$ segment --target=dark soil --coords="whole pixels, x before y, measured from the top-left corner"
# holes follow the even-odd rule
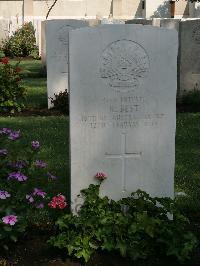
[[[127,259],[120,257],[119,254],[113,253],[100,252],[93,255],[88,263],[84,264],[83,262],[74,260],[66,256],[64,251],[60,251],[59,249],[53,248],[46,241],[51,237],[52,233],[51,231],[42,231],[38,229],[33,229],[28,231],[30,232],[17,244],[13,245],[8,252],[4,252],[0,249],[0,266],[65,266],[127,266],[177,266],[181,265],[190,266],[200,266],[200,249],[196,249],[192,255],[191,260],[182,265],[173,259],[166,259],[160,260],[155,257],[146,261],[141,261],[133,262]]]
[[[21,116],[19,117],[37,116],[56,116],[63,115],[62,113],[54,109],[40,108],[27,108],[25,109],[21,112],[15,112],[14,114],[4,113],[0,114],[0,116],[4,116],[6,117],[8,116],[17,117]]]
[[[200,104],[199,106],[189,105],[177,104],[176,109],[177,113],[186,113],[188,112],[191,113],[189,112],[193,113],[200,112]]]

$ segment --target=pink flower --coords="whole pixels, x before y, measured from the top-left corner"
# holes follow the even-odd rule
[[[14,225],[17,221],[17,216],[13,215],[8,215],[2,218],[3,223],[11,225]]]
[[[103,180],[107,179],[107,174],[103,172],[97,172],[95,176],[95,178],[99,180],[99,181],[103,181]]]
[[[65,196],[64,196],[60,194],[57,194],[59,195],[53,197],[52,199],[48,204],[49,207],[51,208],[55,208],[64,209],[67,205],[67,204]]]

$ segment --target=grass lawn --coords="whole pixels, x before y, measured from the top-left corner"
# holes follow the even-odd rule
[[[45,77],[45,74],[40,60],[29,59],[20,61],[15,59],[11,59],[10,62],[14,65],[20,62],[19,66],[23,69],[21,73],[24,79],[25,78],[32,78]]]
[[[47,108],[47,83],[46,78],[25,78],[22,83],[23,85],[27,90],[27,95],[25,101],[23,101],[26,107],[30,108]]]
[[[37,60],[29,59],[30,60],[26,60],[20,61],[20,62],[19,66],[23,69],[21,73],[23,86],[27,89],[27,94],[26,98],[23,102],[27,108],[47,108],[47,81],[45,73],[41,63],[41,60]],[[19,61],[15,60],[11,60],[11,64],[16,65]]]
[[[191,197],[189,198],[181,199],[179,203],[182,208],[191,216],[196,216],[197,219],[200,219],[200,200],[199,202],[200,196],[200,113],[179,113],[177,116],[177,121],[176,144],[176,158],[175,181],[175,186],[177,191],[183,191]]]

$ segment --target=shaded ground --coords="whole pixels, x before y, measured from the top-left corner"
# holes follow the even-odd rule
[[[72,260],[71,258],[65,256],[65,253],[58,250],[50,247],[47,243],[47,241],[51,235],[51,233],[47,231],[46,232],[37,230],[33,230],[19,242],[16,246],[6,253],[2,254],[2,249],[0,252],[0,266],[60,266],[120,266],[176,266],[180,265],[191,266],[200,266],[200,249],[196,250],[192,256],[192,259],[183,264],[181,264],[173,259],[165,259],[159,260],[155,257],[147,261],[143,261],[133,262],[127,259],[121,257],[115,253],[97,253],[93,255],[88,263],[83,263],[79,261]]]

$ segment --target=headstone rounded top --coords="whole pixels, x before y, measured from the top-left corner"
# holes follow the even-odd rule
[[[134,89],[139,87],[139,83],[141,78],[147,77],[149,70],[150,66],[148,54],[142,46],[136,42],[128,40],[120,40],[110,43],[103,52],[101,58],[101,65],[100,70],[101,78],[108,79],[109,85],[115,89],[122,92],[126,92]]]

